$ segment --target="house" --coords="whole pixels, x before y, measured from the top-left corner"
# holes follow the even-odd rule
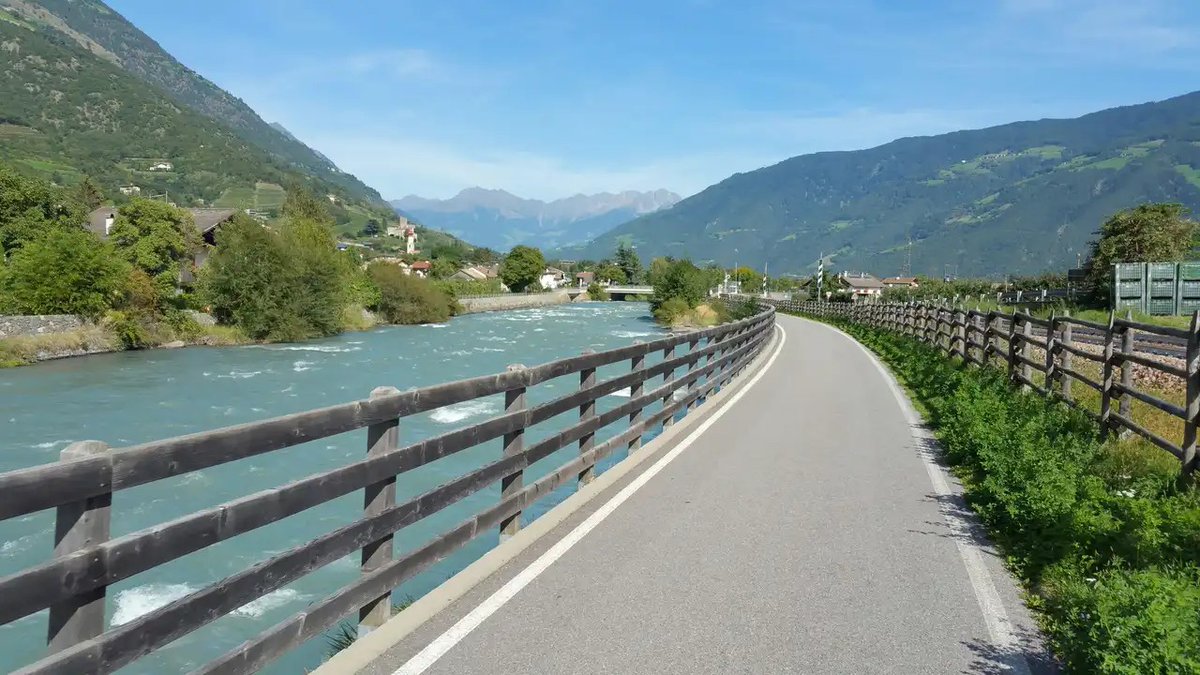
[[[124,186],[120,186],[119,189],[122,194],[127,196],[138,195],[141,193],[141,187],[134,185],[126,185]]]
[[[150,167],[149,171],[169,171],[173,170],[173,164],[168,161],[160,161],[155,163]]]
[[[431,261],[418,261],[411,264],[410,268],[413,274],[423,278],[428,276],[432,267]]]
[[[198,268],[206,262],[212,247],[216,245],[215,237],[220,226],[237,214],[237,209],[199,208],[183,209],[191,215],[195,226],[201,237],[203,243],[193,256],[194,266]],[[119,211],[116,207],[102,206],[90,212],[86,227],[101,238],[106,238],[110,235]],[[181,281],[188,282],[193,280],[191,270],[185,269],[181,275]]]
[[[467,266],[458,270],[448,278],[451,280],[464,281],[485,281],[489,278],[485,272],[471,266]]]
[[[886,288],[915,288],[919,287],[919,283],[915,277],[892,277],[883,279],[882,282]]]
[[[540,284],[543,289],[551,290],[559,288],[565,282],[566,274],[560,269],[552,267],[546,267],[539,280]]]
[[[852,297],[856,301],[863,301],[880,297],[884,288],[883,282],[876,278],[865,273],[852,275],[844,271],[840,278],[845,284]]]
[[[576,276],[577,286],[580,288],[586,288],[594,282],[595,276],[593,272],[581,272],[574,275]]]

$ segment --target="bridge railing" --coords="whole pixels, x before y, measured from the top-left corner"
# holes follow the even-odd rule
[[[1144,324],[1110,314],[1107,324],[1099,324],[1064,315],[1041,319],[1024,312],[1007,313],[911,303],[885,303],[863,304],[758,300],[782,310],[822,317],[835,317],[912,336],[972,365],[1006,367],[1008,376],[1016,385],[1062,401],[1094,417],[1104,436],[1131,431],[1180,460],[1182,473],[1191,474],[1197,467],[1197,429],[1200,424],[1200,311],[1193,315],[1189,329]],[[1138,365],[1177,380],[1184,393],[1183,406],[1153,395],[1136,387],[1133,368]],[[1180,444],[1165,438],[1133,420],[1132,407],[1135,400],[1181,421],[1183,427]],[[1083,407],[1071,390],[1075,381],[1100,393],[1099,412]],[[1097,374],[1084,374],[1075,358],[1095,365]],[[1034,349],[1042,353],[1034,358]]]
[[[121,449],[94,440],[71,444],[58,462],[0,474],[0,521],[47,509],[57,509],[53,558],[0,579],[0,626],[49,607],[48,655],[19,673],[111,672],[332,562],[361,550],[361,574],[359,578],[199,669],[206,673],[250,673],[358,611],[360,631],[380,625],[391,613],[390,595],[401,583],[493,528],[508,536],[520,529],[523,510],[562,484],[591,481],[598,461],[620,448],[637,450],[645,433],[667,425],[737,375],[766,344],[774,324],[773,308],[753,317],[704,330],[560,360],[533,367],[510,366],[507,372],[406,391],[381,386],[368,399]],[[112,539],[109,530],[114,492],[363,428],[367,430],[366,456],[361,460]],[[105,629],[105,593],[111,584],[359,490],[365,495],[361,518],[116,627]],[[399,431],[400,418],[499,393],[505,395],[505,413],[480,423],[402,446]],[[396,504],[396,476],[494,439],[503,439],[503,454],[478,469]],[[392,538],[401,530],[496,483],[501,485],[500,501],[461,522],[443,534],[396,557]],[[529,388],[578,373],[579,389],[535,406],[526,404]],[[579,455],[529,485],[524,485],[525,468],[575,443]],[[578,422],[538,442],[526,443],[525,432],[541,422],[578,408]],[[628,401],[597,414],[597,399],[629,387]],[[629,362],[630,372],[597,382],[597,367]],[[627,418],[629,428],[597,444],[596,431]],[[664,360],[646,367],[646,356],[660,351]],[[643,415],[643,408],[662,402],[655,414]]]

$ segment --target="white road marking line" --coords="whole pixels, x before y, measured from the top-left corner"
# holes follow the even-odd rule
[[[1030,675],[1030,667],[1021,649],[999,594],[984,561],[981,551],[973,539],[970,523],[962,516],[954,512],[943,500],[940,507],[964,564],[991,641],[1000,652],[1000,659],[1006,662],[1012,672],[1018,675]],[[944,468],[933,460],[926,448],[936,440],[891,373],[870,350],[845,332],[822,322],[814,322],[844,336],[865,353],[884,379],[900,407],[914,437],[922,447],[920,455],[936,494],[940,497],[954,497]]]
[[[420,675],[548,568],[651,479],[684,451],[764,376],[781,352],[786,340],[786,331],[777,324],[780,335],[780,342],[764,367],[723,405],[671,450],[574,529],[508,582],[393,673],[393,675]]]

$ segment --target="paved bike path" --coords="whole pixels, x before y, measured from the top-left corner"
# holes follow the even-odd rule
[[[961,500],[936,489],[923,456],[929,455],[879,368],[857,343],[825,326],[780,314],[787,338],[774,362],[753,385],[681,453],[539,575],[470,630],[447,639],[444,633],[532,562],[533,554],[518,558],[384,654],[363,673],[417,672],[415,660],[435,640],[452,645],[439,658],[420,661],[428,673],[724,673],[731,672],[888,673],[1039,672],[1049,671],[1016,588],[996,557],[961,520]],[[586,513],[546,535],[547,545],[564,537]]]

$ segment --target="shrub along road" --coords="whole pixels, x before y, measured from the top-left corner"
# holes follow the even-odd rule
[[[788,336],[774,364],[695,441],[538,576],[433,661],[426,672],[689,672],[934,673],[1042,671],[1042,656],[1016,586],[993,553],[981,546],[941,468],[927,466],[928,445],[915,438],[913,425],[875,361],[858,344],[824,325],[779,315]],[[522,555],[391,648],[364,673],[422,672],[417,668],[397,671],[541,555],[536,550]],[[563,538],[579,521],[569,519],[538,542],[542,550]],[[591,503],[603,504],[623,485],[619,482]]]

